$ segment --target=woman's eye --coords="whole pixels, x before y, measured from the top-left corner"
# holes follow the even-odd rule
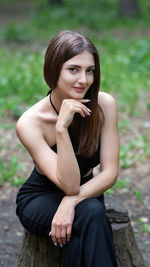
[[[77,72],[77,69],[75,68],[69,68],[69,70],[73,73]]]
[[[90,69],[86,72],[93,73],[94,73],[95,70],[94,69]]]

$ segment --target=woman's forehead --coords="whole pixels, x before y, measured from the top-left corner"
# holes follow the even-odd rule
[[[92,54],[87,51],[85,51],[73,57],[64,63],[64,66],[72,65],[87,66],[95,66],[95,64],[93,54]]]

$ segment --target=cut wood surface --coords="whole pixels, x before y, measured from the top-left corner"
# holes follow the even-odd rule
[[[128,210],[127,209],[118,198],[110,195],[106,195],[105,200],[106,212],[111,223],[113,233],[117,259],[118,263],[118,267],[144,267],[144,262],[141,254],[136,243],[133,231],[128,214]],[[15,267],[60,267],[61,265],[62,249],[54,246],[50,237],[39,237],[32,234],[25,230],[23,239],[16,265]]]

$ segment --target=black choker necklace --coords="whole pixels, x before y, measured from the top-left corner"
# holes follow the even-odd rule
[[[51,96],[51,92],[49,95],[49,99],[52,106],[56,113],[59,115],[59,113],[56,108],[52,102]]]

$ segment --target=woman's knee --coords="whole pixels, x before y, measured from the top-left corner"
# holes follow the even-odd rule
[[[89,198],[84,200],[76,207],[77,213],[86,218],[88,217],[86,216],[93,218],[95,217],[96,218],[100,217],[101,218],[106,216],[105,211],[105,209],[103,203],[95,198]]]
[[[19,214],[19,219],[23,227],[30,232],[36,235],[41,236],[48,236],[50,231],[51,226],[49,225],[45,225],[41,223],[35,221],[28,217],[27,217],[22,213]]]

